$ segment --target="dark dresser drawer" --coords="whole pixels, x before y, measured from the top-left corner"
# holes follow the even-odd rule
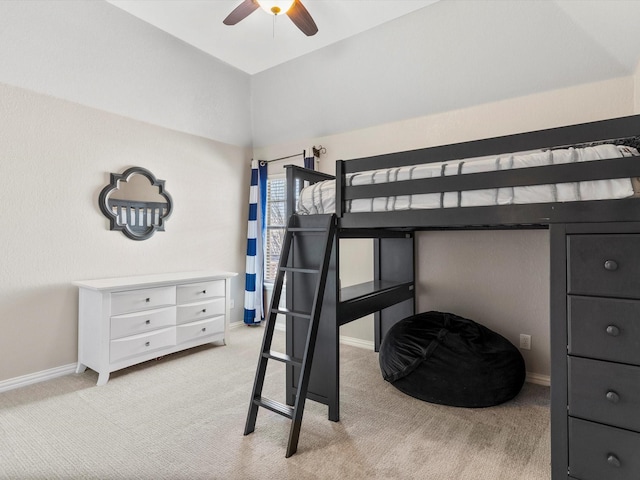
[[[569,415],[591,420],[640,432],[640,367],[619,364],[575,357],[569,357]]]
[[[640,301],[574,296],[569,296],[568,303],[569,354],[632,364],[640,365]]]
[[[638,480],[640,476],[640,434],[569,417],[569,472],[571,477],[582,480]]]
[[[640,234],[614,234],[608,235],[601,234],[597,235],[569,235],[568,240],[568,294],[596,295],[629,298],[640,298]]]

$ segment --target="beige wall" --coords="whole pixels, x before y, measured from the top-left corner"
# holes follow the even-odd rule
[[[445,310],[480,321],[503,335],[517,345],[520,332],[532,335],[532,351],[524,353],[528,372],[541,375],[549,375],[549,274],[548,231],[423,232],[418,234],[417,276],[418,288],[418,311],[437,309]],[[408,120],[341,134],[255,149],[255,157],[268,159],[290,154],[312,145],[323,145],[328,152],[320,160],[320,170],[334,174],[335,160],[354,158],[509,134],[634,114],[634,83],[639,82],[636,76],[577,86]],[[363,241],[354,247],[352,239],[347,247],[349,255],[344,255],[340,271],[343,286],[364,281],[371,270],[367,262],[372,256],[371,242]],[[373,331],[370,317],[354,322],[341,328],[341,335],[373,341]]]
[[[249,150],[158,127],[0,83],[0,176],[3,180],[0,239],[3,254],[0,287],[0,381],[71,364],[76,361],[77,321],[77,290],[70,285],[73,280],[210,268],[244,272]],[[443,232],[418,234],[418,309],[445,309],[483,321],[515,342],[519,332],[533,335],[533,350],[525,355],[529,372],[548,375],[548,237],[545,231],[513,232]],[[336,159],[358,157],[631,114],[640,111],[638,96],[640,73],[633,78],[622,78],[398,122],[356,131],[256,149],[253,156],[266,159],[287,155],[321,144],[328,150],[319,163],[320,170],[333,172]],[[158,232],[149,240],[136,242],[108,229],[108,222],[98,210],[97,195],[109,180],[109,172],[121,172],[132,165],[146,167],[163,180],[176,205],[165,232]],[[348,241],[343,250],[342,285],[364,282],[371,274],[371,242]],[[374,335],[369,317],[342,327],[341,334],[371,343]],[[242,320],[242,274],[233,281],[235,306],[232,321]],[[513,266],[525,260],[528,274],[517,273]],[[491,277],[490,285],[476,286]]]
[[[3,182],[0,209],[2,265],[0,276],[0,381],[71,364],[77,360],[77,289],[70,284],[73,280],[205,269],[243,272],[244,266],[250,152],[245,149],[143,123],[0,83],[0,178]],[[145,241],[134,241],[108,228],[108,221],[99,210],[97,200],[100,190],[109,183],[109,174],[132,166],[144,166],[165,182],[166,189],[174,199],[174,210],[166,225],[166,230]],[[232,319],[240,322],[242,305],[242,275],[233,279],[235,306]]]
[[[635,71],[634,80],[634,113],[640,113],[640,61]]]

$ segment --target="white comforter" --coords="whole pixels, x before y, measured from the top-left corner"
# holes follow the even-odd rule
[[[631,179],[614,179],[547,185],[511,187],[454,192],[419,194],[351,200],[347,202],[346,211],[352,213],[478,206],[577,201],[626,198],[635,194]],[[355,186],[463,174],[597,160],[637,155],[637,151],[630,147],[606,144],[590,147],[528,152],[508,155],[460,160],[363,172],[347,175],[347,184]],[[305,214],[333,213],[335,209],[335,180],[327,180],[304,188],[299,196],[298,213]]]

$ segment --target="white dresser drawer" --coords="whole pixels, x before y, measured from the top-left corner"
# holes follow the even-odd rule
[[[176,286],[167,286],[165,287],[159,287],[111,293],[111,316],[116,315],[166,306],[175,305],[176,301]]]
[[[188,323],[205,319],[213,316],[225,314],[225,297],[211,300],[184,305],[177,305],[177,325]]]
[[[177,326],[177,339],[176,343],[179,344],[188,341],[224,332],[224,326],[225,316],[220,316]]]
[[[170,346],[175,345],[176,341],[176,332],[175,327],[170,327],[157,330],[110,341],[110,360],[112,363],[130,356],[139,355]]]
[[[170,306],[157,309],[119,315],[111,317],[110,328],[110,339],[115,339],[131,335],[134,335],[150,331],[169,326],[176,326],[176,306]]]
[[[225,280],[215,280],[217,281],[179,285],[177,287],[177,303],[182,304],[201,301],[206,299],[225,296]]]

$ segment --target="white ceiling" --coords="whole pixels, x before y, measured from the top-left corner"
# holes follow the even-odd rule
[[[304,5],[315,20],[319,30],[315,36],[307,37],[285,16],[276,18],[259,9],[234,26],[223,25],[223,19],[243,0],[106,0],[112,4],[223,61],[249,74],[254,74],[326,46],[432,4],[438,0],[303,0]]]

